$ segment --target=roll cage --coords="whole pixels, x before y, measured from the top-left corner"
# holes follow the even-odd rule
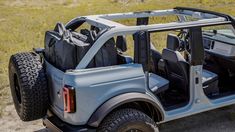
[[[85,22],[102,30],[102,32],[97,36],[96,40],[91,48],[78,65],[75,69],[81,69],[85,68],[93,57],[107,40],[114,36],[133,34],[139,31],[155,32],[173,30],[189,28],[198,27],[211,26],[215,25],[232,24],[235,28],[235,20],[230,16],[225,14],[204,10],[192,8],[176,7],[177,8],[166,10],[162,10],[144,11],[140,12],[118,13],[114,14],[94,15],[78,17],[73,19],[66,24],[66,28],[71,30],[75,30],[77,28]],[[174,15],[178,17],[179,21],[177,22],[173,22],[161,24],[148,24],[150,25],[142,24],[129,26],[113,21],[116,20],[131,18],[142,19],[152,17],[167,16],[171,16],[169,15]],[[185,17],[191,17],[196,20],[191,21],[187,21]]]
[[[176,8],[167,10],[159,10],[147,11],[137,12],[121,13],[109,14],[99,15],[95,15],[79,17],[75,18],[69,22],[66,26],[69,29],[76,29],[79,25],[86,21],[87,22],[91,25],[93,25],[100,28],[120,28],[125,27],[127,31],[128,30],[133,28],[142,27],[141,25],[137,26],[127,26],[117,22],[113,21],[113,20],[117,19],[138,18],[155,17],[160,16],[175,15],[179,17],[192,16],[190,17],[198,18],[198,21],[184,22],[184,24],[186,24],[198,26],[202,24],[203,25],[209,25],[227,23],[234,23],[234,19],[230,16],[225,14],[215,12],[193,8],[177,7]],[[148,30],[147,29],[151,30],[153,28],[167,28],[173,24],[176,24],[173,26],[181,26],[181,23],[175,22],[171,23],[161,24],[155,24],[147,25],[144,29]]]

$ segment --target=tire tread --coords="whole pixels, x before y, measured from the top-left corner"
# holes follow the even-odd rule
[[[98,132],[111,132],[117,129],[117,126],[119,126],[123,124],[124,122],[133,121],[144,121],[149,124],[153,126],[151,127],[157,127],[155,122],[148,116],[144,113],[138,110],[130,108],[124,108],[126,109],[121,109],[113,112],[104,119],[101,124],[99,128],[98,127]]]
[[[23,121],[30,121],[34,120],[39,119],[46,115],[46,113],[48,106],[48,97],[47,80],[45,71],[42,64],[39,56],[33,53],[27,52],[25,53],[18,53],[14,55],[11,56],[10,61],[10,65],[13,65],[16,70],[18,76],[19,84],[21,89],[21,93],[22,107],[18,114]],[[10,89],[14,90],[14,87]]]

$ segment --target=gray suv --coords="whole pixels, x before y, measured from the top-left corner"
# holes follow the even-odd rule
[[[177,7],[173,9],[123,13],[85,16],[75,18],[65,25],[58,23],[54,30],[47,31],[45,37],[45,47],[42,49],[36,49],[32,52],[18,53],[11,56],[9,66],[9,77],[11,90],[16,110],[22,121],[30,121],[42,118],[46,128],[53,131],[99,131],[114,132],[112,131],[125,132],[140,131],[144,132],[159,131],[158,124],[164,123],[173,120],[210,110],[230,105],[235,104],[235,89],[234,85],[235,79],[235,22],[233,18],[228,15],[220,13],[192,8]],[[155,47],[153,41],[160,41],[163,39],[156,39],[160,32],[166,39],[166,46],[161,52],[159,47]],[[150,19],[159,17],[176,18],[176,20],[169,23],[151,23]],[[119,22],[123,19],[132,19],[136,20],[136,25],[126,25]],[[127,50],[133,50],[131,57],[126,55]],[[91,28],[84,28],[84,24],[89,25]],[[132,39],[126,37],[131,35]]]

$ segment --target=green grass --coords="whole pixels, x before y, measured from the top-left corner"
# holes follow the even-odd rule
[[[34,47],[43,47],[44,41],[44,33],[48,30],[53,29],[55,23],[59,21],[65,23],[71,19],[77,16],[94,14],[113,13],[117,12],[140,11],[146,10],[165,9],[172,8],[176,6],[182,6],[206,9],[211,10],[227,13],[235,16],[235,0],[196,0],[192,1],[186,0],[147,0],[143,3],[135,2],[138,0],[91,0],[87,1],[77,0],[17,0],[0,0],[0,101],[0,109],[11,102],[9,95],[8,73],[7,69],[9,58],[12,54],[19,52],[29,51]],[[158,47],[162,47],[162,43],[164,38],[156,37],[156,39],[161,39],[161,41],[154,44]],[[168,21],[170,20],[163,18],[161,19],[156,19],[157,23]],[[122,21],[126,24],[130,24],[133,22],[126,20],[128,21]]]

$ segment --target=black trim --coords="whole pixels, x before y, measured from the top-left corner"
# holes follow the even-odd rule
[[[82,18],[78,18],[66,24],[65,27],[67,29],[69,29],[73,31],[77,29],[79,27],[84,23],[86,22],[86,19],[84,18],[80,19]]]
[[[173,9],[178,10],[187,10],[192,11],[205,13],[214,15],[227,18],[229,20],[232,18],[228,15],[221,13],[207,10],[199,9],[195,8],[183,7],[176,7]]]
[[[152,104],[155,108],[155,109],[159,111],[161,115],[161,119],[162,121],[164,116],[163,112],[160,107],[156,104],[154,99],[153,99],[149,96],[145,94],[141,93],[125,93],[127,94],[123,94],[110,99],[102,105],[95,111],[91,117],[88,122],[88,125],[94,127],[98,127],[101,122],[106,116],[107,115],[113,110],[118,107],[124,104],[136,101],[141,101],[146,102]]]
[[[212,11],[200,9],[193,8],[183,7],[176,7],[173,9],[181,11],[179,10],[186,10],[200,12],[214,15],[226,18],[227,20],[232,22],[233,27],[235,28],[235,21],[232,16],[222,13]]]
[[[50,117],[48,117],[43,119],[43,123],[46,128],[53,132],[94,132],[97,130],[94,128],[92,128],[88,126],[79,126],[71,125],[67,123],[64,122],[54,115]]]

